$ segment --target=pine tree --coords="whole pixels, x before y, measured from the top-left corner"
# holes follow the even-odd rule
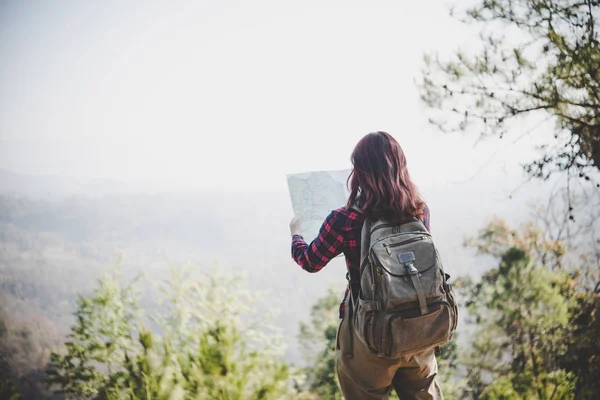
[[[48,370],[49,383],[57,392],[78,398],[101,399],[224,399],[231,400],[254,399],[284,399],[291,395],[288,367],[280,358],[282,350],[282,337],[268,325],[269,315],[253,316],[253,305],[256,297],[245,290],[241,276],[229,276],[216,272],[194,281],[184,270],[173,270],[170,278],[155,286],[162,301],[148,317],[143,314],[134,291],[134,282],[122,286],[118,268],[99,280],[98,288],[91,296],[78,298],[77,321],[65,346],[65,351],[53,354]],[[156,327],[156,333],[145,327],[152,322]]]
[[[300,326],[300,343],[309,366],[306,370],[307,382],[307,390],[316,395],[318,400],[341,400],[342,396],[335,369],[335,352],[337,333],[340,324],[339,313],[340,291],[330,287],[326,295],[319,300],[312,306],[310,324],[303,322]]]
[[[433,117],[430,121],[444,130],[473,130],[483,137],[492,136],[525,135],[534,128],[542,126],[548,135],[547,143],[540,148],[542,154],[539,158],[525,165],[525,169],[531,176],[547,179],[553,172],[568,171],[570,176],[590,180],[590,174],[600,168],[600,42],[598,42],[600,2],[589,0],[578,1],[572,0],[479,0],[475,2],[458,2],[462,10],[451,13],[479,30],[479,40],[461,48],[450,57],[426,55],[424,71],[419,83],[422,99],[433,110],[439,110],[441,115]],[[523,120],[527,117],[533,118],[527,128],[523,129]],[[547,120],[555,122],[555,129],[545,129]]]
[[[476,328],[469,355],[461,360],[467,369],[470,395],[477,399],[572,399],[576,376],[560,366],[561,357],[566,351],[570,336],[570,323],[574,280],[572,275],[559,269],[553,270],[532,256],[534,249],[545,248],[555,256],[562,254],[562,244],[545,242],[540,231],[531,225],[525,226],[522,233],[511,229],[501,220],[495,220],[489,224],[471,244],[478,248],[481,253],[499,257],[499,265],[484,274],[479,282],[465,285],[460,290],[467,298],[466,303]]]

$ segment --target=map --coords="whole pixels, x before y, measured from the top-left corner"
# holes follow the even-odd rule
[[[318,234],[319,230],[325,219],[333,210],[342,207],[346,204],[349,194],[346,185],[350,170],[323,171],[316,171],[286,175],[293,208],[295,217],[301,221],[303,230],[302,235],[309,244]]]

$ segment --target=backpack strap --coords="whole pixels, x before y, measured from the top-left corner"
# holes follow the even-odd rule
[[[415,274],[410,274],[410,278],[417,294],[419,306],[420,307],[421,315],[425,315],[427,312],[427,304],[425,298],[424,290],[420,280],[419,278],[419,274],[417,273]]]
[[[354,297],[349,268],[347,271],[347,276],[349,292],[349,298],[345,308],[344,318],[346,321],[346,331],[343,336],[346,343],[344,344],[345,350],[344,355],[349,358],[353,358],[354,312],[357,302],[358,301]],[[370,239],[370,222],[365,218],[361,232],[361,257],[359,267],[359,274],[367,258]],[[357,205],[352,205],[351,208],[362,215],[362,211]]]
[[[370,244],[370,232],[372,227],[372,223],[369,219],[365,217],[363,225],[361,232],[361,247],[359,269],[361,271],[363,267],[367,258]],[[362,215],[362,210],[354,204],[350,207]]]
[[[361,246],[360,267],[359,272],[362,271],[368,259],[369,250],[370,246],[370,239],[371,233],[372,223],[370,219],[365,218],[361,232]]]

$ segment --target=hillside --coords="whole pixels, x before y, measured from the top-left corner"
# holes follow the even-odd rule
[[[246,273],[248,286],[266,293],[266,302],[282,311],[276,321],[289,338],[287,357],[292,362],[302,363],[296,337],[300,321],[308,317],[311,305],[332,286],[342,295],[345,284],[345,265],[341,257],[317,274],[309,274],[301,270],[290,258],[288,224],[292,214],[288,193],[167,193],[153,193],[147,188],[139,187],[140,193],[122,192],[128,185],[119,182],[89,181],[60,177],[46,178],[15,174],[0,170],[0,271],[4,278],[0,286],[0,294],[6,298],[5,307],[18,315],[25,316],[33,310],[56,324],[59,332],[68,328],[76,294],[86,294],[99,274],[121,257],[129,277],[141,271],[153,278],[161,277],[168,266],[189,263],[199,272],[209,271],[217,265],[226,270]],[[464,274],[480,274],[489,266],[462,247],[463,238],[474,234],[486,218],[495,213],[519,219],[527,215],[526,196],[510,201],[498,195],[498,201],[480,204],[476,194],[465,196],[465,185],[450,185],[426,190],[427,200],[432,210],[432,229],[440,248],[447,269],[453,277]],[[488,193],[501,190],[501,185],[490,183]],[[96,191],[86,191],[94,186]]]

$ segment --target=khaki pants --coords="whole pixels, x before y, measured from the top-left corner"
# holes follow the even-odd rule
[[[354,332],[349,330],[345,318],[339,325],[336,353],[336,370],[345,400],[385,400],[393,387],[401,400],[443,400],[442,392],[436,380],[437,372],[437,363],[433,349],[427,352],[404,358],[396,359],[386,359],[374,356],[369,351],[358,338]],[[352,348],[353,357],[344,354],[350,344]]]

